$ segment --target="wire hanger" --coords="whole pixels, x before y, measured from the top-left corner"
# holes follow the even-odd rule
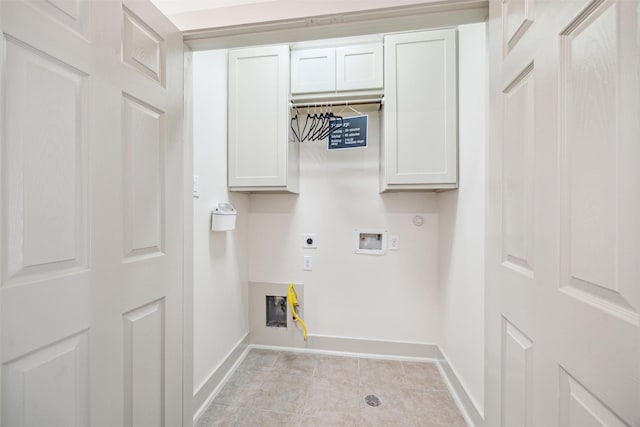
[[[310,140],[316,141],[321,140],[320,136],[325,133],[327,127],[329,123],[329,112],[328,107],[325,107],[323,112],[319,115],[319,124],[316,130],[312,136]],[[320,109],[322,110],[322,104]]]
[[[298,109],[299,108],[295,107],[296,115],[291,117],[291,129],[295,138],[297,142],[300,142],[300,131],[299,114]],[[296,122],[296,127],[295,129],[293,125],[294,121]]]
[[[334,132],[334,131],[343,127],[343,116],[335,115],[331,110],[329,113],[329,120],[326,132],[319,136],[321,141],[326,138]]]
[[[293,112],[295,110],[295,116],[291,117],[290,125],[293,136],[297,142],[316,141],[321,141],[327,138],[334,132],[344,126],[344,117],[341,115],[347,110],[361,116],[365,115],[352,106],[360,104],[382,104],[384,99],[361,99],[350,101],[338,101],[337,104],[343,106],[341,110],[338,114],[334,114],[333,110],[334,106],[332,102],[322,103],[303,103],[297,104],[292,101],[290,105]],[[299,107],[307,108],[304,126],[302,123]]]
[[[354,112],[359,115],[363,115],[364,114],[354,108],[352,107],[354,106],[349,105],[349,101],[346,101],[344,106],[340,113],[342,114],[346,109],[347,108],[348,108]]]

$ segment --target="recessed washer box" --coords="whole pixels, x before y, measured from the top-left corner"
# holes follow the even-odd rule
[[[265,296],[266,308],[266,327],[270,327],[287,328],[287,312],[288,314],[287,300],[287,296],[274,296],[268,295]]]
[[[355,229],[355,253],[361,254],[378,255],[382,255],[386,254],[387,246],[387,230],[381,229]]]

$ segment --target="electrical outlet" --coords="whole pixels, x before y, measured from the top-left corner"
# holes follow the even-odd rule
[[[312,256],[308,255],[305,255],[303,258],[303,270],[306,271],[312,271],[313,266],[312,263]]]
[[[302,244],[303,249],[316,249],[317,247],[317,235],[314,233],[304,233],[303,236]]]
[[[389,238],[389,250],[399,250],[399,235],[390,235]]]

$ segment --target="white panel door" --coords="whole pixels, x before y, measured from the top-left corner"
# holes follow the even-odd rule
[[[147,1],[18,0],[0,2],[2,108],[0,142],[0,338],[1,426],[178,426],[182,419],[182,116],[183,70],[181,33]]]
[[[487,224],[486,331],[487,358],[485,412],[487,426],[542,426],[547,427],[640,426],[640,121],[640,33],[639,29],[640,3],[634,0],[583,0],[565,1],[495,0],[490,3],[491,90],[491,131],[489,150],[489,192]]]

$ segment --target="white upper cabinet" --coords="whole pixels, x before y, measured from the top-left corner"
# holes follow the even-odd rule
[[[300,94],[356,91],[382,89],[383,85],[383,51],[382,44],[378,42],[351,46],[318,48],[294,50],[291,55],[291,88],[292,94]]]
[[[291,93],[317,93],[335,91],[336,86],[335,59],[335,48],[321,48],[315,49],[293,50],[291,54],[291,72],[292,74],[291,87]]]
[[[385,36],[385,57],[384,76],[385,98],[383,127],[384,131],[383,138],[381,174],[381,190],[431,190],[457,188],[457,58],[455,29],[446,29]]]
[[[381,43],[370,43],[361,45],[340,47],[336,48],[336,89],[339,91],[345,91],[371,89],[381,89],[383,86],[383,48]]]
[[[288,141],[289,131],[289,75],[290,71],[289,50],[288,45],[280,45],[232,50],[229,52],[228,141],[228,185],[231,191],[273,191],[298,192],[298,177],[299,145]]]

